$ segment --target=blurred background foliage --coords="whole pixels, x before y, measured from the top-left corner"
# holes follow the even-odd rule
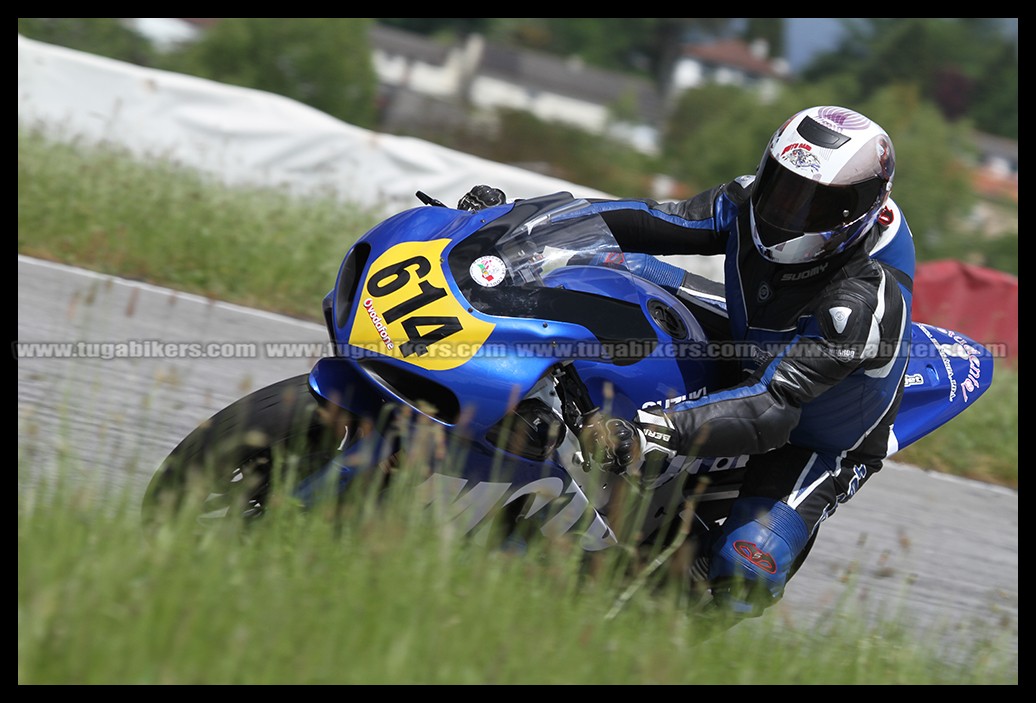
[[[970,168],[976,158],[974,132],[1018,140],[1018,52],[1016,27],[1002,18],[843,18],[840,39],[832,48],[820,51],[768,101],[741,87],[712,85],[686,90],[667,107],[658,155],[644,154],[621,142],[515,111],[501,111],[495,137],[474,120],[431,131],[425,126],[395,127],[394,132],[415,136],[500,162],[545,164],[549,174],[624,197],[652,197],[660,175],[676,183],[675,197],[683,197],[754,170],[770,134],[791,114],[811,104],[844,104],[877,120],[892,135],[898,158],[894,196],[914,231],[919,259],[958,258],[1017,274],[1017,202],[1006,199],[992,204],[1013,214],[1013,231],[978,233],[973,216],[978,195],[971,183]],[[378,82],[373,68],[369,29],[376,22],[454,43],[470,33],[482,34],[487,41],[581,59],[591,65],[655,80],[661,94],[672,63],[686,44],[718,38],[765,39],[776,57],[785,52],[784,20],[769,18],[225,18],[212,23],[199,40],[161,51],[117,18],[19,18],[20,35],[151,67],[177,71],[285,95],[357,126],[384,131],[378,121]]]

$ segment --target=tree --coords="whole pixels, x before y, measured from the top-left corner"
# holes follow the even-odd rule
[[[971,114],[977,128],[986,132],[1013,139],[1018,139],[1018,44],[1004,44],[988,64],[982,76],[976,81]]]
[[[971,119],[984,131],[1003,136],[1017,138],[1017,40],[1004,32],[1002,22],[992,18],[855,18],[843,20],[845,35],[840,45],[831,51],[818,56],[802,74],[803,82],[811,82],[840,76],[857,84],[856,99],[866,99],[885,87],[893,84],[912,83],[918,86],[922,97],[935,103],[948,120]]]
[[[668,174],[686,183],[694,190],[702,190],[728,181],[737,176],[754,172],[760,160],[763,149],[775,129],[785,119],[803,106],[792,97],[783,95],[776,103],[764,104],[756,94],[739,87],[726,85],[704,85],[684,92],[670,115],[663,139],[663,164]]]
[[[783,18],[748,18],[744,34],[746,41],[750,42],[756,39],[762,39],[767,42],[770,56],[783,56],[785,52],[785,44],[784,35],[785,23]]]
[[[916,85],[902,84],[889,86],[877,92],[867,101],[859,106],[859,110],[879,123],[892,137],[897,163],[892,196],[901,207],[913,234],[919,260],[936,258],[954,242],[962,237],[974,247],[976,239],[965,228],[977,198],[970,183],[970,163],[974,158],[974,147],[969,127],[965,124],[951,122],[943,118],[938,108],[924,99]]]
[[[295,99],[349,123],[370,128],[376,123],[377,80],[373,68],[368,33],[372,20],[360,18],[227,18],[213,25],[198,42],[184,51],[173,68],[218,81],[267,91]]]
[[[149,41],[143,36],[122,24],[119,18],[18,18],[18,33],[28,38],[140,65],[152,66],[156,55]]]
[[[496,20],[489,34],[490,40],[503,42],[512,45],[562,56],[578,56],[587,63],[601,68],[628,72],[647,71],[649,62],[647,38],[651,36],[651,26],[656,20],[640,18],[509,18]]]

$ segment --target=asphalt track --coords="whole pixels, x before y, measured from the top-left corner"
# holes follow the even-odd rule
[[[20,256],[18,272],[18,327],[15,357],[32,350],[34,357],[18,357],[19,458],[33,468],[31,474],[19,477],[19,491],[50,472],[71,470],[72,477],[142,494],[154,468],[186,433],[217,410],[246,393],[283,378],[307,372],[327,335],[319,325]],[[869,617],[892,618],[924,636],[946,641],[948,658],[972,637],[995,638],[997,646],[1018,654],[1018,492],[931,472],[891,461],[824,525],[810,559],[789,586],[787,597],[766,616],[820,627],[847,604]],[[74,344],[78,357],[46,358],[37,342]],[[307,347],[289,358],[272,358],[285,341]],[[107,358],[128,350],[136,353],[130,358]]]

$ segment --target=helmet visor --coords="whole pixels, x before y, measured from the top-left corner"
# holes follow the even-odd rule
[[[753,238],[763,256],[773,262],[790,265],[807,263],[838,253],[844,249],[862,225],[846,225],[824,233],[796,233],[771,227],[757,218],[753,210],[751,214],[751,222]]]
[[[806,233],[835,233],[868,214],[879,200],[885,187],[885,181],[877,176],[859,183],[844,185],[826,185],[804,178],[781,165],[768,153],[753,187],[752,204],[763,245],[770,247]]]

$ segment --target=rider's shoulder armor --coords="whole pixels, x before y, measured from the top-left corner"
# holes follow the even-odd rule
[[[826,288],[815,303],[815,314],[822,334],[828,341],[839,343],[859,343],[866,342],[871,330],[871,321],[875,310],[878,306],[877,291],[873,285],[860,279],[842,279]]]
[[[742,175],[732,180],[723,187],[724,192],[729,199],[736,205],[740,207],[746,204],[749,200],[751,192],[751,187],[755,179],[755,175]]]

